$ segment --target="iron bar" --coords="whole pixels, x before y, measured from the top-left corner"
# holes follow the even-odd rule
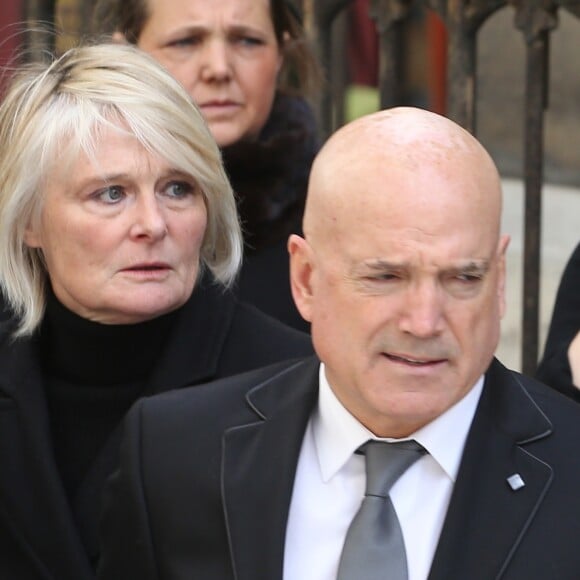
[[[379,39],[379,81],[380,103],[381,108],[388,108],[401,104],[403,89],[403,67],[405,59],[403,52],[403,22],[409,18],[411,2],[407,0],[372,0],[371,5],[371,18],[375,21]]]
[[[26,55],[29,60],[34,60],[39,58],[46,52],[54,52],[56,36],[54,30],[56,4],[56,0],[23,0],[23,18],[26,24],[23,41]]]
[[[523,307],[522,332],[522,371],[526,374],[532,374],[536,371],[539,349],[539,327],[541,256],[541,228],[544,138],[544,108],[546,101],[547,67],[548,57],[549,36],[547,31],[542,31],[527,47],[526,85],[524,165],[525,169],[524,250],[524,271],[522,303]]]
[[[526,97],[524,119],[524,181],[525,189],[524,212],[524,250],[523,263],[524,275],[522,293],[522,371],[526,374],[534,374],[537,366],[539,346],[540,277],[541,273],[541,223],[544,144],[544,112],[548,101],[549,34],[557,25],[557,5],[547,0],[514,0],[516,11],[515,23],[524,33],[527,48],[526,59]]]
[[[322,92],[319,115],[322,136],[327,136],[334,128],[334,109],[333,105],[335,100],[332,90],[333,85],[332,80],[333,69],[332,64],[332,26],[338,14],[350,4],[353,0],[317,0],[313,3],[314,11],[314,37],[318,50],[318,54],[321,63],[328,77]]]

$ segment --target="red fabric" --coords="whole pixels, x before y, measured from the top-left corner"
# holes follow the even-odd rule
[[[376,87],[378,83],[378,38],[375,25],[369,16],[370,0],[355,0],[350,4],[348,19],[349,24],[347,56],[351,83]]]
[[[428,64],[429,78],[430,109],[440,114],[445,114],[446,110],[446,100],[447,94],[446,87],[447,65],[447,33],[444,25],[440,18],[431,11],[428,15],[427,25],[429,50],[428,55],[429,60]]]

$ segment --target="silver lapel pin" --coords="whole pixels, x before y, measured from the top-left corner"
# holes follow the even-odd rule
[[[513,491],[517,491],[525,486],[525,483],[522,478],[518,473],[515,473],[507,478],[507,482],[510,486]]]

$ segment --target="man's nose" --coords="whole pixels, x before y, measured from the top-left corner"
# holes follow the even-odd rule
[[[442,290],[436,282],[430,281],[429,282],[413,283],[405,290],[405,295],[404,302],[400,316],[400,329],[404,332],[408,333],[420,338],[427,338],[435,336],[441,332],[444,318],[444,308]]]

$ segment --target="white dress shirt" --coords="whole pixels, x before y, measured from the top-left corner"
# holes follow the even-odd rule
[[[320,388],[318,404],[307,426],[298,462],[286,533],[283,580],[335,580],[343,544],[349,525],[360,506],[365,490],[365,473],[364,456],[353,453],[368,439],[378,439],[346,410],[333,393],[321,364],[320,373]],[[483,386],[483,375],[464,397],[442,415],[410,436],[418,442],[429,452],[408,469],[391,488],[390,496],[400,521],[407,553],[409,580],[425,580],[428,576],[458,470],[465,442]]]

